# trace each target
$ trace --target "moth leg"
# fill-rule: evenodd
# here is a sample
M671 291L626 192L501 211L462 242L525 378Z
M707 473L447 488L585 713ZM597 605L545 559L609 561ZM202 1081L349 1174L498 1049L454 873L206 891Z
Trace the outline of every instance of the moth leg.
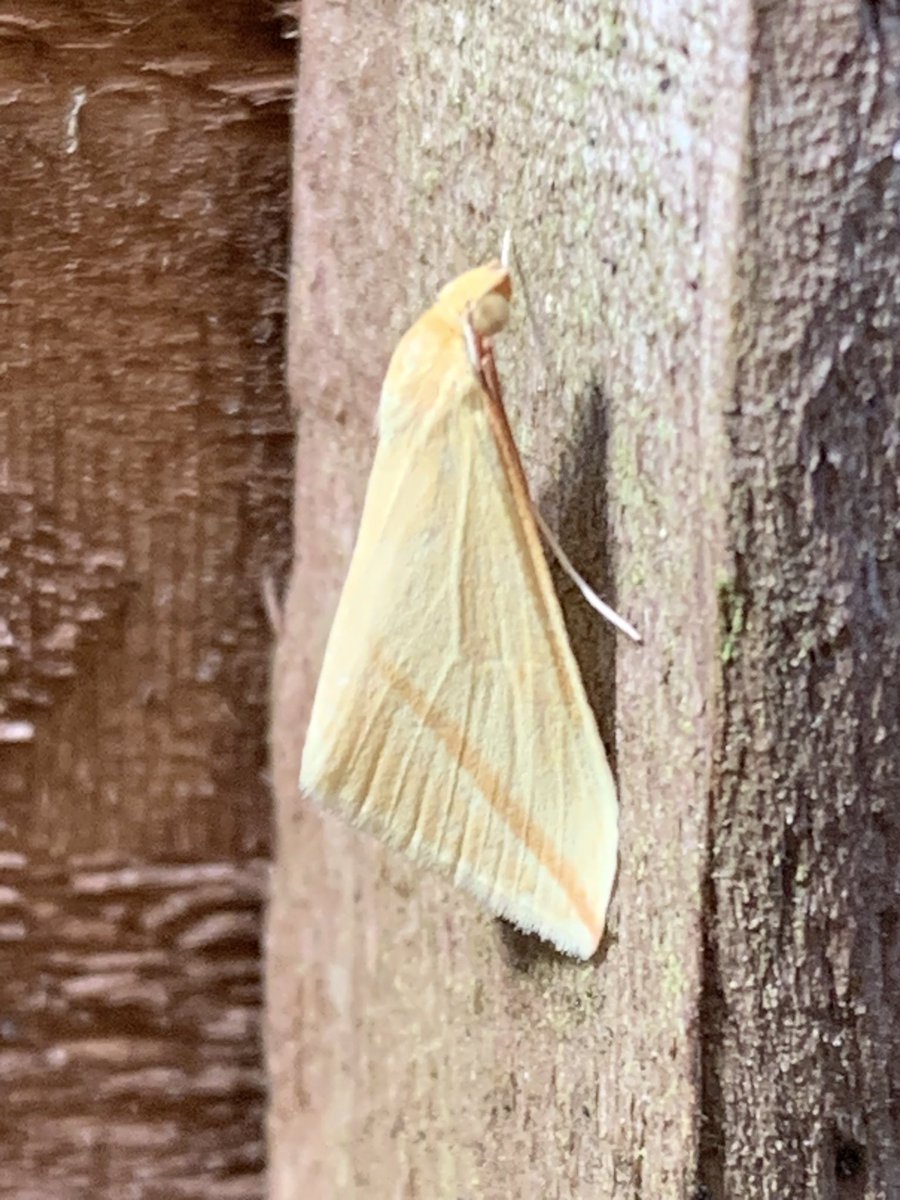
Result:
M487 341L482 343L482 376L483 385L495 403L502 405L502 397L498 371L492 347Z
M484 337L477 332L473 325L470 312L467 311L463 318L462 325L463 335L468 358L473 371L478 381L485 390L490 391L489 384L485 371L485 362L489 356L493 362L493 357Z
M470 313L467 312L463 320L463 335L470 363L478 381L494 402L502 404L502 398L500 384L491 342L487 337L477 331L472 322Z

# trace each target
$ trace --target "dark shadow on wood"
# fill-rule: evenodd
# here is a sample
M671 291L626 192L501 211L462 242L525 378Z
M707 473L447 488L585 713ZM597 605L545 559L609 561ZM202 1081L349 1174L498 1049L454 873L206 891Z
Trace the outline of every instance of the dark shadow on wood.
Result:
M537 935L521 930L499 917L495 923L506 962L516 971L526 974L541 963L559 962L574 967L582 967L583 961L557 950L554 946ZM602 964L617 939L615 934L607 927L596 951L589 961L595 964Z
M569 452L561 459L553 492L535 496L536 503L577 570L611 606L616 604L609 540L607 476L609 432L607 406L599 385L594 384L577 407L582 417L572 436ZM562 609L571 644L610 764L616 775L616 691L615 680L616 632L586 601L545 544L545 552ZM498 919L499 936L508 962L517 970L527 972L537 963L553 960L575 962L535 935L524 932ZM602 963L615 939L607 928L592 961Z
M608 604L617 607L609 536L607 479L609 434L608 407L599 384L592 384L577 406L581 419L574 429L567 452L560 461L552 494L537 497L538 506L547 513L561 545L578 571ZM548 550L548 561L562 606L569 637L614 775L616 771L616 641L617 633L585 600ZM558 514L554 524L552 514Z

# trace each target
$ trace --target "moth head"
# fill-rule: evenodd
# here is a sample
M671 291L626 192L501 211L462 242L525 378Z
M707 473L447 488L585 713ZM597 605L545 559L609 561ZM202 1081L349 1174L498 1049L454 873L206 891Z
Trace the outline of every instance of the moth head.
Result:
M477 334L483 337L490 337L502 330L508 322L512 289L509 271L498 261L493 261L468 271L448 283L440 292L436 306L451 324L458 326L464 318L469 321Z

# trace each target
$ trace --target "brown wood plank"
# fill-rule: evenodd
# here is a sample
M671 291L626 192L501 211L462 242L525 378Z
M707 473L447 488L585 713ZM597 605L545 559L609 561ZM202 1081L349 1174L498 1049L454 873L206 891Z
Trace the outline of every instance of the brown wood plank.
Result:
M808 1196L823 1200L887 1200L900 1195L900 946L898 942L900 747L900 563L898 559L897 444L900 389L900 170L898 166L900 22L889 6L842 3L830 7L759 5L738 285L735 387L728 418L734 482L727 513L734 569L722 593L727 655L721 710L721 782L714 799L703 1022L706 1047L704 1169L714 1196Z
M723 556L723 406L730 292L724 257L735 218L747 48L731 29L743 6L702 5L708 28L674 4L649 28L637 4L607 15L591 4L368 6L363 16L328 4L305 4L297 135L291 384L299 412L296 565L276 674L275 745L282 859L275 883L270 976L274 1196L533 1197L690 1197L696 1170L701 882L714 751L718 646L716 573ZM454 272L496 252L505 226L513 228L550 355L545 379L520 306L497 347L510 414L537 497L575 563L642 629L644 648L617 642L567 586L562 589L575 647L617 766L622 798L622 865L608 934L594 963L580 967L493 922L465 897L301 805L295 790L302 727L362 498L380 380L394 339Z
M265 734L269 632L261 598L261 579L285 571L292 434L282 381L289 117L295 46L273 8L234 3L73 5L30 0L0 15L0 309L3 402L0 406L0 795L0 871L2 1144L0 1194L16 1199L259 1197L262 1189L264 1088L259 1039L259 929L269 828Z
M897 614L898 172L900 26L892 5L871 2L598 4L331 4L305 3L298 117L290 380L299 415L296 563L276 669L274 741L280 844L271 925L272 1196L615 1198L619 1200L891 1200L900 1193L897 1117ZM563 589L575 647L616 764L622 799L621 868L609 935L594 963L578 967L491 922L472 902L302 804L295 791L303 725L364 490L379 383L393 342L449 275L494 251L506 226L514 229L550 356L545 374L520 318L498 344L511 418L541 504L578 566L642 628L642 650L618 643Z

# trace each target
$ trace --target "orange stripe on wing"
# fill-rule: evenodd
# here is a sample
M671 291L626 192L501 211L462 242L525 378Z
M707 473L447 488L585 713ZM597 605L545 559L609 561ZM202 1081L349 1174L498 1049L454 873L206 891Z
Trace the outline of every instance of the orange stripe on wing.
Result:
M528 818L521 805L503 785L498 775L485 761L453 720L436 708L429 699L398 666L388 661L377 644L372 649L373 660L391 688L409 707L424 727L434 734L457 760L475 784L484 799L561 888L594 940L599 940L601 926L572 865L555 850L553 840L532 818Z

